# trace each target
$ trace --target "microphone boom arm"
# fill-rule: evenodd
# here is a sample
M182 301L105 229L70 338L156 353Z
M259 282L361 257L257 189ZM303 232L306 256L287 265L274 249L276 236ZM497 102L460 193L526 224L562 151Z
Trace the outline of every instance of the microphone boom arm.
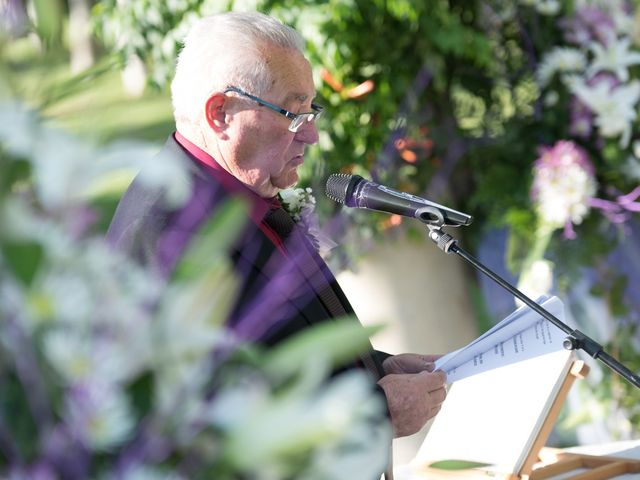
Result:
M624 378L636 387L640 389L640 377L603 350L602 346L580 331L571 328L509 283L457 245L457 240L442 230L442 224L438 225L437 221L432 222L426 222L429 230L428 237L442 250L448 254L455 253L480 271L554 325L567 334L567 337L563 343L564 348L570 350L582 350L595 359L599 360L616 373Z

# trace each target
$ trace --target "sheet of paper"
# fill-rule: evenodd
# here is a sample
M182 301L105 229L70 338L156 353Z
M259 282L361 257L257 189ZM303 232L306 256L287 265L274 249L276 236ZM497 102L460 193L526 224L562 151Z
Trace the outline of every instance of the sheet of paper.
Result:
M420 471L437 461L456 459L488 464L486 470L504 473L516 473L520 470L536 436L548 414L552 402L570 367L575 354L571 351L562 349L481 373L456 382L452 385L441 410L435 418L416 457L412 462L412 469Z
M449 383L496 368L518 362L563 349L563 342L567 334L526 306L518 309L486 333L466 346L439 359L436 363L436 368L446 371ZM562 302L556 297L540 299L541 305L560 320L564 322L564 314Z

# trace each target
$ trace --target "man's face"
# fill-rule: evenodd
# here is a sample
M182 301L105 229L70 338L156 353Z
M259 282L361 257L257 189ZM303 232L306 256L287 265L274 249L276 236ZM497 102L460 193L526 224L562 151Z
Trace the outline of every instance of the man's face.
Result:
M273 197L281 190L294 185L298 180L297 168L302 164L305 145L318 142L318 133L314 123L305 123L295 134L288 130L291 120L280 114L245 97L232 93L227 98L234 106L228 109L227 120L228 120L227 139L218 144L222 163L226 164L230 172L259 195L265 198ZM275 80L273 87L260 98L294 113L309 112L315 92L310 65L303 55L294 50L273 47L268 50L269 66L274 74Z

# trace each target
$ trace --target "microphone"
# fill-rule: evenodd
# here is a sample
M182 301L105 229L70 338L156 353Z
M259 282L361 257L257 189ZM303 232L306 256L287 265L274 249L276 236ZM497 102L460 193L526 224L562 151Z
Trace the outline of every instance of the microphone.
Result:
M451 226L470 225L474 217L413 195L404 192L400 192L365 179L360 176L339 173L330 175L326 183L326 195L331 199L349 207L362 208L396 214L416 218L426 224L446 225Z

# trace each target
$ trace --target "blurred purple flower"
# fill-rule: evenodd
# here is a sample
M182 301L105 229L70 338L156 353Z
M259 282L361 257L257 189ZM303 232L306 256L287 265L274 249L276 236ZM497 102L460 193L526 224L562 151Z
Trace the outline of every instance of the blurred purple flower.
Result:
M640 196L640 186L638 186L627 194L617 196L614 201L597 198L591 198L589 203L591 207L599 209L607 219L613 223L617 224L621 224L627 221L633 212L640 212L640 202L636 201Z
M595 87L601 84L604 84L608 86L609 91L613 90L617 87L621 85L621 81L619 80L617 76L612 73L601 71L593 76L587 81L587 85L591 87Z
M6 0L1 2L0 3L0 25L10 36L17 37L25 35L29 29L29 21L25 7L25 2L18 0Z
M586 151L581 147L571 141L561 140L551 147L545 146L539 147L538 152L540 156L533 165L536 170L551 168L560 169L576 163L592 176L595 170L593 165L589 159ZM535 182L532 194L535 194Z
M586 151L571 141L560 140L552 147L540 147L539 152L540 156L534 164L534 179L530 194L540 220L545 224L553 228L559 228L564 227L564 237L570 239L576 236L571 224L579 224L589 211L589 201L595 193L596 185L593 166L589 159Z
M596 6L586 5L577 9L575 16L563 18L559 21L559 25L564 31L564 37L567 42L581 46L593 41L597 41L605 45L615 36L615 23L612 17L606 12Z

